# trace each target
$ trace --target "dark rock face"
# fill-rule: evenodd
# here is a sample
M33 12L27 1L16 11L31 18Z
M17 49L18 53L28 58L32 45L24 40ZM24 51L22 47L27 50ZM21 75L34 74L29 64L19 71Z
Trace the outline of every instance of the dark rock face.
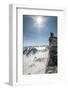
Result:
M50 73L54 73L57 72L57 37L55 37L53 33L50 33L50 37L49 37L49 61L47 67L46 73L49 73L50 72ZM52 70L50 71L50 70ZM52 72L51 72L52 71Z
M57 47L56 46L52 46L50 49L49 54L49 61L48 65L51 66L55 66L56 65L57 67Z
M37 50L36 48L31 48L33 47L29 48L27 47L23 50L23 54L27 56L31 54L31 53L34 54L38 51Z
M57 66L48 66L46 70L46 73L50 73L48 74L53 73L57 73Z

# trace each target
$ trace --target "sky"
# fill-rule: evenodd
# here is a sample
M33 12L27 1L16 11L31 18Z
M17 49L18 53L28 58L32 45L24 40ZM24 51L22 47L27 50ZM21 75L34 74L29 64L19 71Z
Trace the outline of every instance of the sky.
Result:
M57 36L57 16L45 16L31 15L23 15L23 37L24 41L23 39L24 47L27 46L37 46L44 45L48 45L49 43L48 39L49 39L50 32L52 32L56 35L54 36Z

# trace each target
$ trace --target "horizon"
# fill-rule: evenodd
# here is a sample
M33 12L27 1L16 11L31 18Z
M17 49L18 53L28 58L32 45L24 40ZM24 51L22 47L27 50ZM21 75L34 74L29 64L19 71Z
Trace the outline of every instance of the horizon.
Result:
M38 46L25 46L22 48L31 47L46 47L50 45L40 45Z

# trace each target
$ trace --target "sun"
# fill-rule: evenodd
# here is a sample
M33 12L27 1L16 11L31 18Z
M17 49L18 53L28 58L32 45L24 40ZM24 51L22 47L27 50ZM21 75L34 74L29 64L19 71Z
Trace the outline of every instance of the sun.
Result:
M40 16L36 18L36 21L38 25L41 25L43 20L42 17L41 18Z
M34 22L34 26L38 28L39 32L41 30L44 30L42 29L44 26L45 20L43 16L33 16L32 18Z

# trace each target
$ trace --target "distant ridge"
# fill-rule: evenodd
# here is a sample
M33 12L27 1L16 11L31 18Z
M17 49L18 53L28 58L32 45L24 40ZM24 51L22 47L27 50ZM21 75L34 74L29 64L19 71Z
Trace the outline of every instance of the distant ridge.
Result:
M24 48L29 47L46 47L50 45L40 45L38 46L24 46Z

